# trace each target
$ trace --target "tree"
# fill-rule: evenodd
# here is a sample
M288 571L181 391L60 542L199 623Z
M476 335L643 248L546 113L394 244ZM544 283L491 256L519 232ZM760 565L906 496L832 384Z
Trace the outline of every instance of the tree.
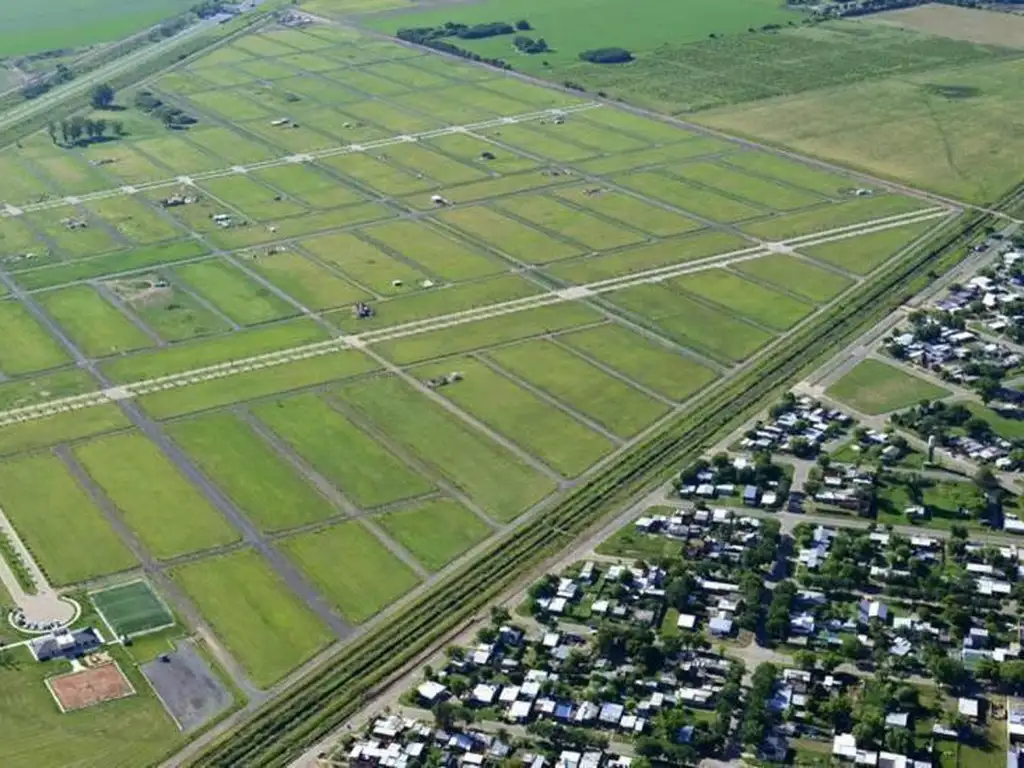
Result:
M115 96L115 91L113 87L105 82L96 86L91 93L91 104L96 109L108 109L114 104Z
M963 664L949 657L942 656L935 659L931 665L931 671L937 682L941 685L951 688L955 688L963 684L967 679L967 673Z
M51 121L46 124L46 131L53 144L57 144L57 140L56 135L57 129L55 124Z
M999 488L999 483L991 469L987 466L981 466L977 471L974 478L974 482L979 489L986 492L990 492Z

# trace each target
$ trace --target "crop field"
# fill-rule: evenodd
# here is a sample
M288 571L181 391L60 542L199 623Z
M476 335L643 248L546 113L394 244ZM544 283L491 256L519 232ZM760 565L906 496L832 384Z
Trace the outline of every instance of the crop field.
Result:
M0 342L0 505L55 585L96 591L92 580L122 572L163 572L180 588L160 595L175 616L193 616L174 602L180 592L233 659L240 688L271 686L325 647L372 625L390 604L422 589L496 534L535 519L654 430L727 382L755 355L767 354L815 314L828 310L950 211L879 190L858 196L856 179L509 78L502 74L316 25L303 29L264 29L153 81L152 92L197 118L195 127L173 133L126 105L126 136L65 150L39 135L1 157L16 179L0 212L1 318L9 332Z

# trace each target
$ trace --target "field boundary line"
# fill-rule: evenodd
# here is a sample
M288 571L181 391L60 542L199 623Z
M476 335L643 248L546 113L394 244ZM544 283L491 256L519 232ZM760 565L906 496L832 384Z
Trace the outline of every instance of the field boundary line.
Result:
M758 258L790 248L788 240L767 246L756 246L716 255L692 262L676 264L577 286L553 289L535 295L350 335L343 335L326 340L164 375L116 385L98 391L61 398L0 412L0 427L6 426L182 387L348 350L363 350L368 346L424 333L443 330L467 323L495 318L519 312L587 298L628 288L663 281L680 275ZM852 237L860 232L871 233L912 223L948 216L951 212L942 208L876 220L800 237L818 244Z

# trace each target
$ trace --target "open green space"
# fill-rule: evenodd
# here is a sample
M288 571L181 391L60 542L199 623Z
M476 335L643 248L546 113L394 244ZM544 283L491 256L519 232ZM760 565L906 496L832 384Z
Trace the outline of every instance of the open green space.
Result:
M76 367L31 377L19 378L0 384L0 410L19 408L54 399L95 391L98 387L96 380L86 371Z
M555 480L542 474L486 435L463 422L407 384L392 376L345 385L338 389L339 394L389 437L411 451L462 490L491 516L500 521L513 519L555 489Z
M934 219L927 221L895 227L872 233L807 247L800 247L801 253L859 275L867 274L906 247L919 237L935 227L938 220Z
M607 324L585 330L572 332L556 337L562 342L622 374L636 382L674 400L681 401L698 391L716 378L715 371L680 353L617 324Z
M84 354L93 357L105 356L129 351L153 345L153 340L92 287L85 285L79 285L42 294L39 298L40 304L67 332Z
M701 225L694 220L644 201L623 192L604 189L597 191L592 186L562 188L554 192L558 197L622 222L653 235L663 237L698 229Z
M254 409L255 415L276 433L316 470L336 486L349 499L360 508L371 508L430 492L434 487L427 479L412 469L342 414L315 395L308 394L261 404Z
M785 254L774 253L747 261L734 264L732 268L776 288L794 293L816 302L825 302L847 289L854 283L851 279L833 271L819 267L805 260Z
M939 399L950 395L949 391L886 363L868 358L860 363L825 390L828 396L846 404L865 414L874 415L886 413L913 405L923 400Z
M128 433L99 439L74 447L74 454L95 481L118 508L126 523L156 557L166 558L237 541L239 535L173 462L141 433Z
M0 667L0 761L6 768L37 768L41 766L75 766L79 768L125 768L158 763L183 743L181 734L144 678L121 647L111 646L108 651L117 662L134 687L136 695L69 713L60 712L44 682L47 677L71 671L66 663L37 663L25 648L11 649L10 662Z
M973 483L938 481L928 478L920 478L916 485L906 482L906 476L892 476L881 483L877 491L877 520L883 524L906 524L910 521L905 512L907 508L914 506L924 506L927 511L926 525L946 529L955 524L963 524L971 520L972 511L985 508L985 495Z
M56 339L48 333L21 303L14 301L1 301L0 306L0 325L4 330L0 343L0 370L9 375L19 374L54 367L70 361L68 355Z
M984 420L992 427L992 431L1000 437L1012 441L1019 441L1024 439L1024 422L1012 411L1001 412L972 401L963 403L975 416Z
M125 570L137 565L136 560L104 518L102 513L59 458L51 454L38 454L0 462L0 506L52 584L62 586Z
M392 553L365 527L357 521L347 521L336 525L282 540L281 547L345 618L355 624L362 623L418 584L418 579L414 571Z
M484 206L475 206L453 210L440 214L439 219L463 232L476 237L496 249L522 262L536 264L554 261L582 253L584 248L556 238ZM566 209L566 216L571 215L571 210Z
M822 201L820 197L798 188L736 170L726 165L712 162L695 162L676 166L670 169L673 174L716 190L778 210L790 210L808 206Z
M480 361L469 358L455 358L442 363L415 369L414 374L423 381L445 376L457 370L463 378L440 389L440 394L542 460L561 474L570 477L576 477L613 449L614 443L539 396L520 386Z
M716 222L731 223L764 215L768 210L726 195L712 191L703 187L687 183L677 178L654 171L645 171L624 176L614 179L620 184L644 195L659 199L684 211Z
M364 229L363 233L421 266L429 273L450 281L466 280L495 274L507 269L507 265L497 258L486 255L450 234L444 232L422 221L399 221L378 225Z
M589 213L580 211L543 195L513 197L496 203L501 209L542 228L583 244L589 248L597 250L609 249L639 242L645 239L645 235L615 225Z
M447 499L426 502L422 505L395 510L383 515L376 520L392 537L412 553L421 564L433 571L439 570L469 549L483 540L492 532L490 527L480 518L456 501Z
M185 590L231 653L245 668L253 683L261 687L268 687L327 645L332 638L327 628L311 610L304 606L261 556L252 550L245 549L230 554L202 560L174 569L172 578Z
M756 221L742 226L743 231L764 239L781 240L823 232L917 211L928 207L928 203L919 199L896 195L873 194L865 196L849 198L842 202L822 205L796 212Z
M115 295L148 326L154 330L162 339L169 341L179 341L229 330L228 323L185 291L171 284L162 275L148 274L132 278L106 281L103 286Z
M723 269L712 269L667 280L664 285L684 290L691 295L726 307L739 316L747 318L765 327L780 331L786 331L813 311L813 306L784 294L767 288Z
M196 419L170 423L168 432L196 462L206 475L224 491L263 531L274 531L311 523L329 517L337 512L326 499L305 481L299 473L260 439L251 427L234 414L218 413Z
M174 616L148 583L142 580L138 580L116 585L90 594L90 599L103 616L105 621L113 630L117 636L130 636L151 631L174 623Z
M593 419L612 432L622 437L630 437L641 431L667 412L667 406L579 357L547 340L533 340L487 352L487 356L520 378L548 393L570 408Z
M350 304L371 298L370 294L319 264L294 251L286 251L258 258L253 265L254 269L291 296L306 306L318 310Z
M63 442L128 427L131 423L118 406L113 404L91 407L16 424L5 426L0 430L0 456L53 445Z

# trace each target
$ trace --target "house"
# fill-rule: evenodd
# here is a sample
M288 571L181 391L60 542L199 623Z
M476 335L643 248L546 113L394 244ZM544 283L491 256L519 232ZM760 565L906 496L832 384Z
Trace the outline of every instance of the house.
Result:
M733 620L719 616L710 620L708 626L711 633L717 637L726 637L731 635L733 631Z
M744 488L743 497L743 504L750 506L757 506L760 499L760 490L757 486L749 485Z
M888 614L888 610L886 605L878 601L870 600L861 600L859 606L859 613L861 622L866 623L874 619L884 622L887 618Z
M31 640L28 644L29 649L36 660L41 662L59 658L71 659L79 657L95 651L103 645L103 639L98 630L88 627L77 630L60 629L54 632Z
M497 687L484 684L477 684L472 692L472 701L477 704L487 706L493 703L497 694Z
M834 736L832 753L835 757L852 761L856 760L857 752L857 746L855 736L851 733L846 734L837 734Z
M1024 742L1024 700L1010 697L1007 701L1007 727L1008 743L1013 744L1020 742Z
M893 712L887 714L885 720L885 724L887 727L900 728L908 728L909 715L905 712Z
M963 716L973 721L977 721L979 717L979 712L980 708L978 699L962 697L958 699L958 713Z
M427 703L432 705L442 700L447 697L447 688L443 685L435 681L426 681L417 688L417 693L422 700Z
M697 616L692 614L680 614L677 620L677 628L685 630L694 630L697 622Z

